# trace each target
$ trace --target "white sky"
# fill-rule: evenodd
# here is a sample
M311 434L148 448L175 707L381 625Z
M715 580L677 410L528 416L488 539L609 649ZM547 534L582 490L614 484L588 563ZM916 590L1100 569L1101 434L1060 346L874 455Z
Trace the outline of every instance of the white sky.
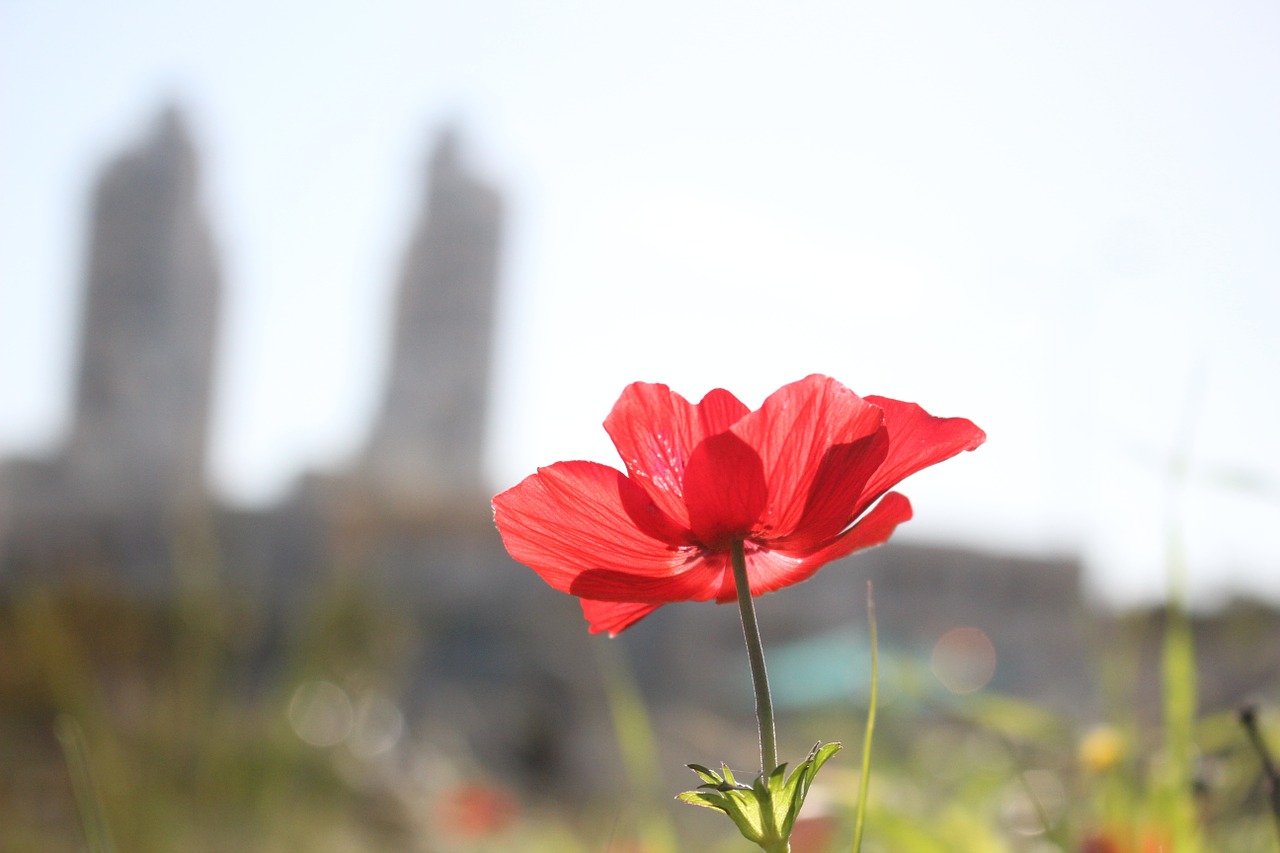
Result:
M185 105L200 146L207 203L224 258L225 302L211 469L218 491L242 503L275 500L301 469L335 466L361 444L378 397L395 275L420 198L428 140L443 121L459 122L480 166L510 198L491 467L498 488L557 458L614 459L599 423L627 381L664 381L691 398L723 385L754 406L774 387L814 371L832 374L861 393L882 393L976 420L990 435L987 447L907 481L918 515L902 535L1016 549L1084 553L1096 591L1123 602L1161 590L1169 454L1188 445L1192 472L1177 504L1197 601L1242 588L1280 601L1280 399L1275 392L1280 370L1280 8L1269 2L1009 1L861 3L627 2L226 2L207 4L0 1L0 454L50 450L68 423L88 194L100 164L142 136L164 98Z

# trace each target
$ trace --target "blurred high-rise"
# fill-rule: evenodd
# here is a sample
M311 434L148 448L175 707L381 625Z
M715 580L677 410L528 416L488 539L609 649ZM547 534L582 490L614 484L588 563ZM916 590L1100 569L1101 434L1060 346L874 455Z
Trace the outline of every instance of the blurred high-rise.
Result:
M50 459L6 461L0 471L0 574L51 578L88 575L136 590L155 590L168 585L177 531L208 513L209 501L204 473L221 283L214 243L201 203L197 157L185 121L176 107L164 108L145 138L105 166L90 199L84 299L70 441Z
M185 122L175 107L164 109L147 139L105 167L92 202L83 321L72 436L65 457L69 487L94 511L184 511L207 502L205 470L220 277L213 241L202 209L196 155Z
M430 162L425 202L402 265L389 372L382 409L363 459L364 473L375 490L393 501L445 506L461 500L488 502L482 471L491 368L492 334L502 220L502 203L497 191L466 169L457 135L447 131L437 140Z

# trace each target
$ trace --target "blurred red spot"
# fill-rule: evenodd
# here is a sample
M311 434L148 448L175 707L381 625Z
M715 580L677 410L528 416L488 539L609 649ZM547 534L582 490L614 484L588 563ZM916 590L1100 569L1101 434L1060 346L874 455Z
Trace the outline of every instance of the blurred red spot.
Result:
M482 783L468 783L456 787L445 793L436 806L436 818L441 830L451 835L470 838L482 838L498 834L512 826L519 817L519 805L514 795L498 786Z

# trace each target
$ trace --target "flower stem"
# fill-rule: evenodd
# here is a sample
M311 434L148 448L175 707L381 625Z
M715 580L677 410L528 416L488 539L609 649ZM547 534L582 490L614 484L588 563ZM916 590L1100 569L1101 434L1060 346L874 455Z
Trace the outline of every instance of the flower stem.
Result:
M762 773L767 777L778 765L778 758L773 708L760 635L746 569L744 541L735 539L731 545L731 558L738 601L753 683L760 740Z

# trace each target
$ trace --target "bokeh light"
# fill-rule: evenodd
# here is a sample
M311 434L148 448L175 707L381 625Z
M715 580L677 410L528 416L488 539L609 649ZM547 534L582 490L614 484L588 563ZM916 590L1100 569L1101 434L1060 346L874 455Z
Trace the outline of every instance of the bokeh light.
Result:
M955 694L973 693L985 687L993 678L996 667L996 651L991 639L983 630L973 626L965 626L950 630L941 637L934 646L931 657L932 671L945 688Z
M297 736L305 742L315 747L330 747L342 743L351 732L355 719L354 709L347 692L334 683L323 680L312 680L304 683L295 690L288 707L288 719Z

